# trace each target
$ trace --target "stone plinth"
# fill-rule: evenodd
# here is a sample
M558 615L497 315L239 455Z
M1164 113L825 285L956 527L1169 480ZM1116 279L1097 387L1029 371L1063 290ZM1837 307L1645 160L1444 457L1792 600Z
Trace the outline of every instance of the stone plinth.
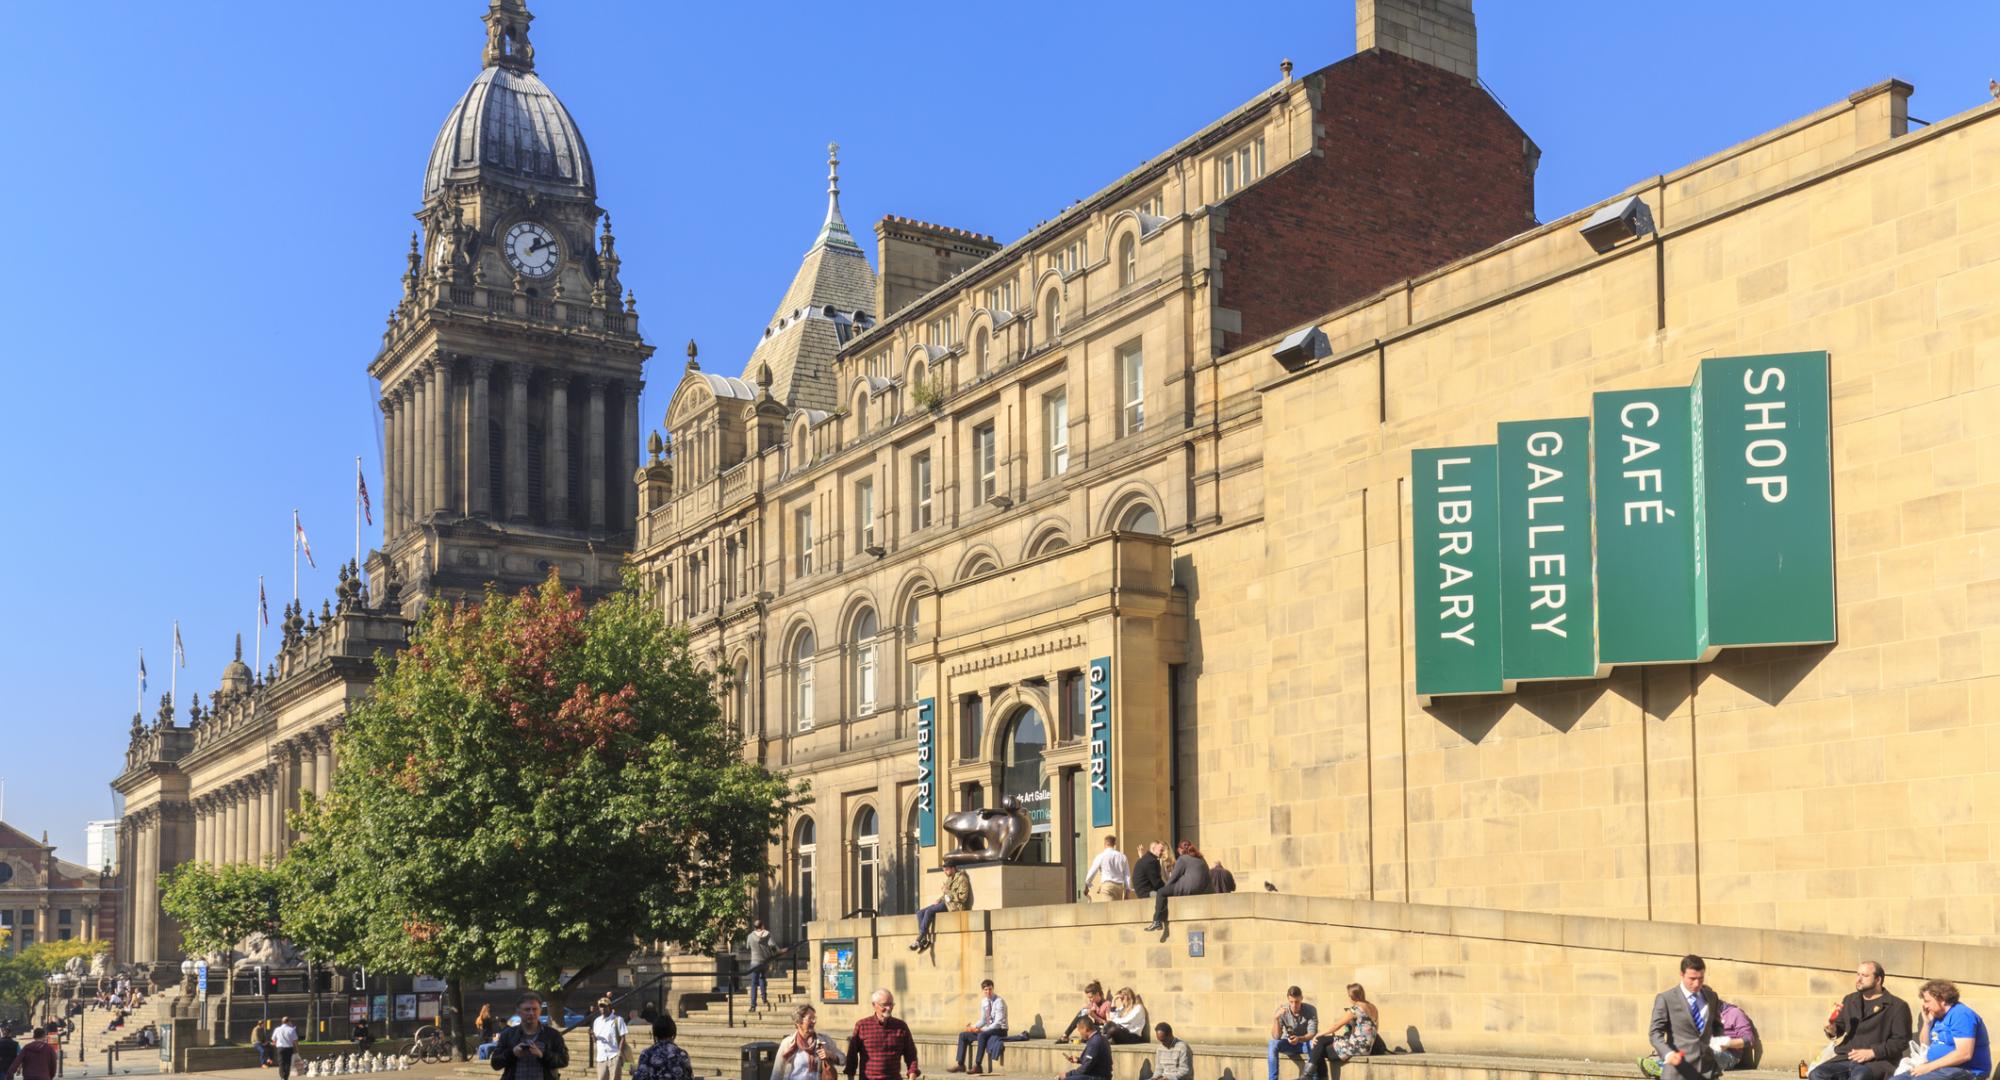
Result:
M993 863L963 866L971 886L971 910L985 910L1065 903L1071 900L1067 870L1059 864ZM941 887L928 889L926 894L935 896Z

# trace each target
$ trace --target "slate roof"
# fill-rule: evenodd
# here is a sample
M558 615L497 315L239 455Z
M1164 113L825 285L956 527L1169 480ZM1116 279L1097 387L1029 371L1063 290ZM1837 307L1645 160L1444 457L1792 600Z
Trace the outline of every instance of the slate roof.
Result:
M823 225L744 367L744 380L752 381L760 365L768 364L773 378L771 394L788 408L812 408L830 411L838 408L839 395L834 382L833 361L847 341L873 324L877 275L849 230L839 210L837 176L830 174L828 209Z

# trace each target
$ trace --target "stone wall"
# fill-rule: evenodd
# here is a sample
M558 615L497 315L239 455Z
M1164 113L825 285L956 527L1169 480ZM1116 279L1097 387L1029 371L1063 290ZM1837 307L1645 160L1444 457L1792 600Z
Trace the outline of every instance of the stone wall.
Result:
M1711 985L1750 1014L1767 1043L1765 1063L1772 1067L1814 1056L1825 1041L1819 1030L1829 1010L1852 986L1855 963L1877 959L1891 972L1891 991L1914 1004L1922 977L1951 977L1974 1009L1991 1016L2000 1006L2000 949L1901 939L1864 939L1625 919L1293 896L1260 892L1176 899L1167 938L1142 932L1148 901L942 914L934 951L908 952L913 917L816 923L813 939L857 938L859 1006L821 1005L823 1030L844 1030L861 1015L870 989L885 985L898 995L898 1013L921 1032L952 1032L976 1015L979 980L993 977L1018 1032L1037 1024L1052 1038L1078 1008L1080 987L1090 979L1139 991L1154 1022L1165 1021L1193 1043L1259 1043L1289 984L1299 984L1325 1016L1335 1009L1347 982L1360 981L1381 1010L1383 1039L1393 1048L1625 1061L1643 1052L1652 997L1677 979L1677 960L1689 951L1705 956ZM1189 933L1203 934L1205 956L1189 956Z

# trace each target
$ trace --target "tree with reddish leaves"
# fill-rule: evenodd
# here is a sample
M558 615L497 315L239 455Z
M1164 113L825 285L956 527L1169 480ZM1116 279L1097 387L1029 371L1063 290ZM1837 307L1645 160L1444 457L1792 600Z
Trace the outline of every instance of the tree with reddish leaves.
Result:
M695 661L683 628L668 624L635 583L588 608L553 575L542 587L512 597L489 592L481 603L428 608L403 652L377 659L382 671L369 697L350 706L329 794L295 816L302 835L286 861L286 926L321 955L386 970L442 976L462 1018L462 983L509 969L562 1002L561 971L574 968L573 982L621 961L643 940L698 944L747 918L749 897L784 816L799 798L787 781L742 757L740 737L722 720L716 699L718 674Z

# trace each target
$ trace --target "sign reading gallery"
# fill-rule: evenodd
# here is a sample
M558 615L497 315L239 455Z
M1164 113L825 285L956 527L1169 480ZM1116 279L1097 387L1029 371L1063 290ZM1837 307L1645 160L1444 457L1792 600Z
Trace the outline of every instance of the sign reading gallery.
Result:
M1829 356L1811 352L1704 360L1691 386L1596 393L1589 416L1501 423L1494 444L1412 451L1413 555L1417 690L1420 697L1508 692L1521 682L1603 676L1615 665L1705 662L1723 647L1822 643L1834 640Z

